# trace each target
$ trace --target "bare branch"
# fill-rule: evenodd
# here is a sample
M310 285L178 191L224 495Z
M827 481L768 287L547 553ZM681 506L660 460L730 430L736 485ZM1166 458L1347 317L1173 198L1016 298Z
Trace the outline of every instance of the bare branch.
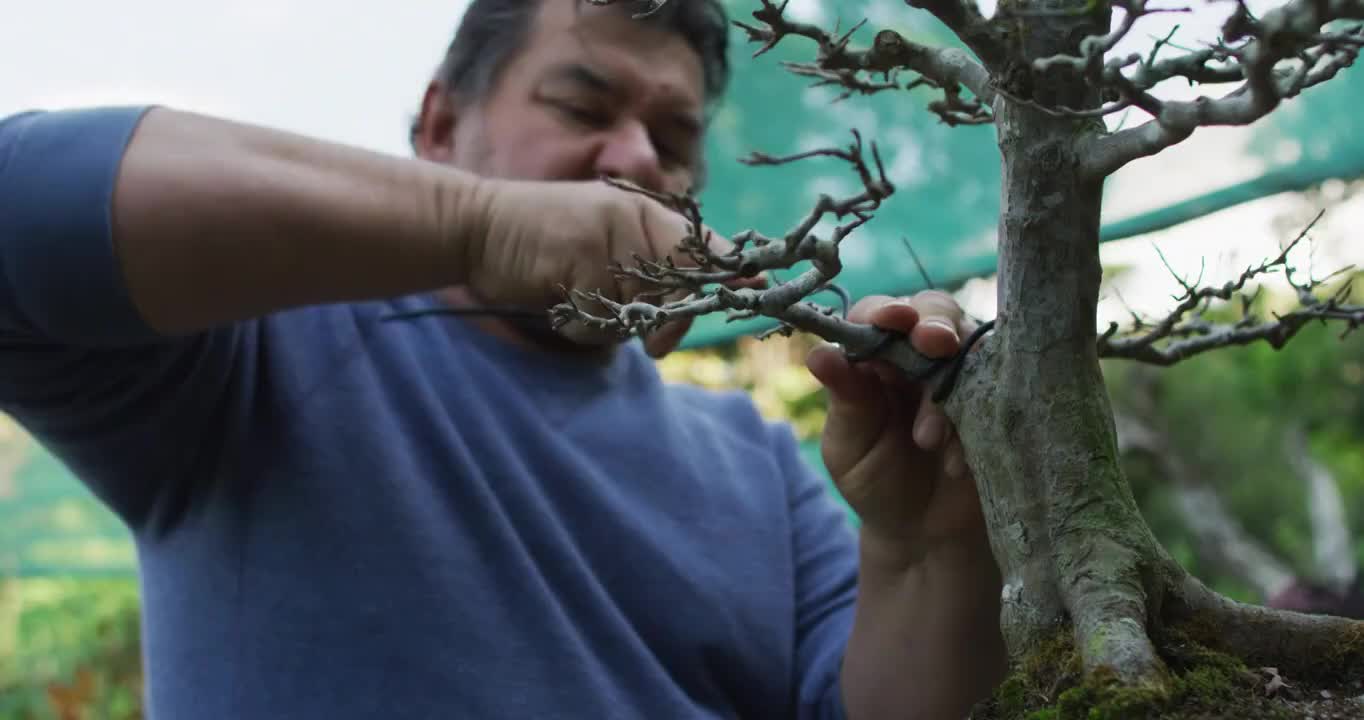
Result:
M1005 53L1006 41L1002 32L991 24L981 13L979 7L974 0L906 0L907 5L928 11L958 36L975 55L991 66L999 66Z
M817 57L814 63L783 63L795 74L816 79L814 87L836 85L845 89L837 101L853 95L912 88L926 84L943 90L945 98L928 106L948 125L983 124L994 121L989 109L994 97L986 70L967 53L955 48L932 48L908 41L899 33L886 29L877 34L871 49L850 49L851 36L867 22L862 20L845 33L831 32L812 24L790 20L785 14L788 1L759 0L760 7L752 13L755 24L735 21L759 47L754 58L768 52L789 36L804 37L818 44ZM930 0L910 5L929 10L963 38L978 56L986 59L1002 57L1002 39L980 13L973 0ZM631 1L648 7L634 17L648 17L669 0L586 0L593 5L603 6ZM909 70L923 77L903 86L892 77L900 70ZM959 87L965 86L977 99L962 100ZM884 78L878 82L862 75L879 74Z
M852 70L826 70L814 64L804 63L782 63L793 74L817 79L810 87L841 86L844 90L834 102L839 102L850 97L854 94L869 95L884 91L902 89L893 72L889 74L889 79L882 81L871 80Z
M902 238L902 242L907 252L909 253L922 277L928 289L936 289L936 285L931 278L923 264L907 238Z
M1189 8L1148 8L1145 0L1119 0L1112 5L1124 10L1123 20L1119 27L1105 35L1088 36L1080 42L1080 56L1058 55L1039 59L1033 62L1035 70L1042 72L1056 65L1067 65L1084 74L1097 83L1102 82L1104 66L1104 56L1114 48L1131 30L1137 19L1147 15L1168 12L1189 12Z
M863 192L839 200L822 194L811 211L781 238L772 238L750 230L734 236L734 249L719 255L701 235L703 224L699 207L692 196L660 194L620 181L611 181L619 187L650 196L679 212L689 221L689 232L676 249L695 265L681 268L670 255L657 262L636 258L635 267L615 266L616 275L646 289L640 296L685 293L685 297L658 305L640 300L618 304L596 293L576 293L551 311L556 326L575 321L623 335L650 333L668 322L729 310L730 320L766 316L859 347L874 345L883 333L872 328L863 329L836 317L830 309L802 301L806 296L829 288L831 280L842 270L837 247L866 220L895 189L886 177L876 144L871 145L874 168L866 160L862 138L855 130L853 143L845 148L825 148L782 158L754 152L745 162L756 165L780 165L817 156L832 157L849 163L863 183ZM808 259L813 267L791 279L762 290L726 287L724 283L754 277L763 271L785 269ZM826 238L813 234L814 227L828 215L843 220ZM606 315L594 315L581 304L590 301L605 309Z
M756 165L781 165L815 157L833 157L849 163L863 183L863 192L841 200L821 195L813 209L782 237L770 237L749 229L733 237L734 248L723 254L717 253L700 233L704 226L698 205L691 196L659 194L621 181L611 181L619 187L658 199L688 219L689 232L677 249L691 259L695 267L680 267L670 256L656 262L636 257L635 267L615 266L616 275L646 289L629 302L616 302L600 293L566 292L566 301L551 309L551 320L556 329L571 322L622 337L651 333L667 323L725 311L729 322L766 316L780 321L769 333L787 334L800 329L842 346L850 360L882 358L915 379L927 379L946 369L935 389L934 397L944 401L971 348L994 324L982 323L955 358L933 360L915 351L905 336L846 320L850 297L831 280L840 272L839 247L844 239L866 222L895 187L887 180L875 143L870 147L874 165L867 163L861 135L854 131L854 142L846 148L825 148L782 157L753 152L745 162ZM726 283L768 272L768 278L807 259L811 267L793 278L762 289L728 287ZM827 291L838 294L843 312L806 300L808 296ZM823 238L812 231L828 215L844 221ZM640 298L684 295L661 304Z
M1233 57L1229 48L1219 43L1201 50L1192 51L1180 56L1156 62L1153 55L1140 65L1132 79L1133 84L1139 88L1150 89L1162 82L1177 77L1183 77L1191 82L1209 84L1235 82L1244 79L1244 69ZM1217 63L1211 67L1208 63Z
M1187 138L1199 127L1251 124L1307 88L1326 81L1354 62L1364 41L1364 26L1357 25L1343 31L1324 31L1326 24L1345 19L1364 19L1364 0L1293 0L1269 12L1261 19L1254 19L1242 2L1223 27L1224 40L1208 48L1159 63L1134 55L1099 66L1099 59L1112 37L1089 38L1081 45L1088 51L1083 58L1055 57L1037 61L1040 65L1074 64L1105 88L1115 91L1126 103L1146 110L1153 118L1142 125L1088 141L1092 144L1082 155L1088 159L1083 173L1092 178L1104 177L1136 158L1148 156ZM1175 76L1199 82L1243 82L1235 91L1216 99L1205 96L1189 101L1159 101L1147 92L1157 84ZM1104 114L1124 107L1116 103L1106 109L1080 109L1085 115ZM1130 77L1121 70L1134 64L1137 68ZM1066 108L1057 108L1063 115L1077 112Z
M978 124L991 121L992 116L988 110L994 96L986 69L959 48L932 48L911 42L892 30L878 32L870 49L853 49L849 47L852 34L863 22L841 36L811 24L792 21L785 16L786 2L779 5L767 0L760 0L761 6L753 12L757 25L735 21L736 25L747 32L751 42L761 43L754 57L769 51L788 36L799 36L814 41L818 48L814 63L785 63L786 67L796 74L817 79L816 86L839 85L846 89L840 99L855 93L865 94L893 89L910 89L924 84L943 89L946 99L929 107L950 124ZM902 86L893 77L900 70L908 70L920 75L925 83L918 80ZM965 86L977 99L967 102L960 98L960 86ZM870 80L862 74L883 76L881 82Z
M1157 365L1170 365L1203 352L1218 348L1264 341L1277 349L1281 347L1309 322L1334 320L1345 323L1347 334L1364 323L1364 307L1346 304L1352 287L1348 282L1326 297L1318 297L1315 293L1330 277L1299 284L1293 278L1294 269L1288 265L1288 255L1306 236L1320 214L1275 258L1243 271L1239 277L1220 286L1199 288L1176 275L1177 280L1185 290L1174 310L1162 320L1139 334L1119 337L1117 323L1112 324L1099 338L1098 351L1100 357L1127 358ZM1297 294L1300 308L1275 317L1274 321L1259 321L1248 313L1252 300L1243 296L1244 287L1252 278L1281 270ZM1201 316L1214 299L1226 301L1240 296L1242 300L1242 319L1234 323L1215 323L1204 320ZM1173 340L1158 346L1159 341Z

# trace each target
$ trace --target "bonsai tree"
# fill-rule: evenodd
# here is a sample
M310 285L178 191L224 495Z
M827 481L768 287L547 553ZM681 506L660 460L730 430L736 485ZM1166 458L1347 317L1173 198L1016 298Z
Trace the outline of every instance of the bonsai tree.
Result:
M1239 0L1231 6L1218 43L1165 58L1163 40L1148 55L1113 56L1111 51L1143 16L1158 11L1141 0L1005 0L988 19L971 0L906 0L952 30L968 50L922 46L889 29L877 32L870 47L853 47L851 36L792 19L772 0L757 0L751 21L738 23L762 53L789 39L812 49L812 61L788 65L797 73L857 95L926 84L941 94L928 108L948 124L994 123L1002 167L1002 203L998 226L998 311L951 361L932 361L914 352L906 338L856 323L806 298L829 289L840 271L839 245L893 195L876 147L854 131L850 145L781 157L754 152L745 163L776 166L820 155L845 161L861 181L858 194L841 198L824 196L784 234L742 231L727 254L709 250L699 206L691 196L654 196L690 218L692 229L672 258L615 268L643 291L633 302L616 303L598 294L575 294L553 311L557 322L578 321L625 334L649 333L670 320L724 312L732 318L774 317L777 332L807 331L839 345L854 359L878 358L928 382L959 433L980 495L1004 585L1000 620L1014 672L977 714L981 717L1177 717L1215 710L1222 716L1250 716L1227 705L1232 697L1259 704L1287 681L1346 688L1364 673L1364 622L1237 603L1212 591L1170 558L1143 520L1121 468L1114 416L1100 369L1101 356L1165 366L1212 349L1263 341L1278 347L1309 321L1337 321L1353 329L1364 317L1364 308L1348 305L1348 289L1323 293L1323 281L1296 277L1286 251L1219 287L1183 281L1184 295L1160 322L1099 331L1096 312L1100 282L1099 229L1104 179L1127 164L1171 147L1204 126L1249 124L1352 63L1364 38L1362 26L1337 21L1364 19L1362 0L1291 0L1258 18ZM1214 300L1232 300L1257 275L1281 271L1296 289L1301 306L1283 315L1218 324L1200 315ZM1170 79L1235 86L1222 96L1182 101L1158 100L1152 89ZM808 268L762 289L730 289L719 283L808 262ZM1111 132L1102 118L1133 107L1150 117L1140 124ZM839 223L827 234L814 232L826 217ZM1259 683L1253 693L1228 690L1238 683ZM643 15L671 0L651 0L640 11Z

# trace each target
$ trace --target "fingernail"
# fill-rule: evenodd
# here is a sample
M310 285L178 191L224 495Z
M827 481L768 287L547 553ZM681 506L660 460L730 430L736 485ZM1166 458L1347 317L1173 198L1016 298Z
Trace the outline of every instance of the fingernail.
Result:
M917 444L925 450L935 449L941 442L944 430L943 419L934 413L922 419L914 429L914 437Z
M944 321L936 319L930 319L923 321L924 325L943 329L952 334L955 339L958 335L956 328Z

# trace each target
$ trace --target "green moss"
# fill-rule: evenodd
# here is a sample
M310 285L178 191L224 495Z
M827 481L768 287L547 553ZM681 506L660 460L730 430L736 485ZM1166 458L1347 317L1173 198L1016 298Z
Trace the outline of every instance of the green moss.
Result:
M1327 648L1314 648L1309 652L1299 652L1286 656L1246 658L1246 662L1252 666L1274 666L1287 675L1309 679L1315 683L1327 686L1349 682L1364 675L1364 621L1353 624L1333 639ZM1195 615L1170 636L1176 647L1183 643L1194 645L1216 644L1222 630L1208 619Z
M1111 671L1080 672L1080 660L1067 633L1058 633L1019 664L990 700L980 706L972 717L984 720L1143 720L1147 718L1195 718L1232 717L1252 719L1288 718L1286 711L1265 699L1260 679L1237 659L1209 649L1181 633L1167 633L1161 640L1161 650L1171 672L1169 681L1161 686L1123 686Z
M1320 660L1323 666L1317 674L1338 673L1339 679L1364 677L1364 621L1353 625L1339 637L1328 653Z
M1075 685L1081 677L1081 664L1068 632L1059 632L1037 646L1037 650L1023 660L1017 669L1003 681L993 697L980 712L971 716L990 719L999 718L1038 720L1061 720L1053 707L1058 689Z

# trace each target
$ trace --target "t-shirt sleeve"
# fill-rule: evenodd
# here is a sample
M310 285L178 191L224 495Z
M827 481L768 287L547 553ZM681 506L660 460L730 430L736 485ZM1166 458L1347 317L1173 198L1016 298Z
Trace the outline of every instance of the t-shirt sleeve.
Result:
M110 213L116 177L125 149L146 109L140 107L25 113L0 120L0 411L10 415L65 464L135 531L155 522L170 523L189 503L188 485L174 485L188 477L203 477L212 466L233 384L248 359L244 354L244 323L173 339L157 335L141 318L130 299L114 249Z
M830 492L828 485L801 457L793 434L787 424L772 425L773 443L784 474L791 486L792 544L796 586L796 659L799 720L843 720L845 713L841 692L840 671L854 616L858 569L856 537L845 511Z
M75 345L119 345L156 339L131 302L115 253L112 230L111 208L115 182L125 149L147 107L91 109L27 113L0 120L0 334L8 343L20 339L41 339Z

